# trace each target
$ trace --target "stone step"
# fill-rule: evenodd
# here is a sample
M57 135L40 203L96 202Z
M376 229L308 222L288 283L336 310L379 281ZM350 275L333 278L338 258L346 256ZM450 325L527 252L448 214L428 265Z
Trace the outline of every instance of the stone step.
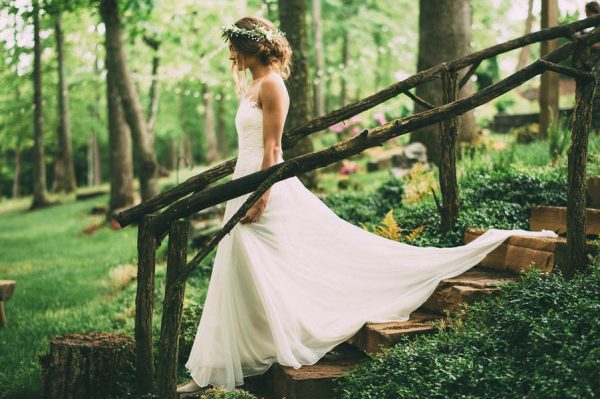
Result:
M549 206L538 206L540 205L532 207L531 211L530 224L530 230L535 231L545 229L552 230L561 235L565 235L567 230L567 207ZM588 207L586 210L586 235L591 236L600 235L600 209L596 209Z
M368 355L344 342L339 345L313 365L305 365L297 369L291 367L275 364L272 366L273 376L273 389L272 393L276 398L297 399L331 399L335 397L333 389L334 385L334 380L345 375L351 369L361 362L370 359Z
M439 315L425 312L413 312L408 321L398 322L376 323L368 322L352 337L345 341L367 353L378 353L383 351L383 348L389 348L396 344L404 337L411 337L423 334L435 332L432 322L441 318Z
M519 276L513 273L507 272L490 270L480 267L474 267L461 275L448 279L442 280L432 295L421 307L421 309L438 314L443 314L447 311L454 312L462 308L465 304L469 304L482 299L486 296L495 291L503 284L510 282L519 281Z
M508 238L499 246L491 252L480 262L479 266L492 270L516 273L521 273L533 268L539 269L546 273L550 273L555 269L562 270L568 266L567 255L566 238L560 236L555 238L545 237L534 237L512 236ZM471 242L486 231L485 229L469 228L464 231L464 244ZM587 240L587 252L592 255L600 253L600 244L592 240Z

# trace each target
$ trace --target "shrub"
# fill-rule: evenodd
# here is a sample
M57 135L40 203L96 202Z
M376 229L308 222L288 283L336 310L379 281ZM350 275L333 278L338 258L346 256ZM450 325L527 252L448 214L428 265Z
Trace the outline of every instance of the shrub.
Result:
M521 283L510 283L496 295L467 309L467 317L463 323L454 322L434 336L422 336L411 342L406 340L350 371L348 375L335 382L337 394L343 399L372 398L585 398L597 397L600 391L600 256L596 258L588 274L581 274L568 281L558 273L549 277L534 268L525 274Z
M373 193L360 193L352 191L332 194L328 196L324 199L325 204L329 207L339 216L345 220L356 225L363 223L376 223L380 219L391 209L400 206L403 194L404 184L401 180L390 175Z

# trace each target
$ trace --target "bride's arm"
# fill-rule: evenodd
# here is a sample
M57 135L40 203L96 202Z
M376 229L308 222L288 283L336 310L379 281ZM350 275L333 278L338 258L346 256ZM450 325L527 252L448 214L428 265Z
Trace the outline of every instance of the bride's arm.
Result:
M284 125L288 109L287 93L283 81L272 76L267 76L262 80L259 92L259 97L262 103L263 125L263 134L264 152L261 170L277 164L278 158L282 150L281 142ZM271 189L270 187L257 202L249 209L244 217L239 221L242 223L255 222L259 220L267 204Z
M267 76L261 83L259 94L262 104L264 154L261 169L265 169L276 164L281 151L282 151L281 144L283 130L287 112L287 98L285 86L283 81L274 76Z

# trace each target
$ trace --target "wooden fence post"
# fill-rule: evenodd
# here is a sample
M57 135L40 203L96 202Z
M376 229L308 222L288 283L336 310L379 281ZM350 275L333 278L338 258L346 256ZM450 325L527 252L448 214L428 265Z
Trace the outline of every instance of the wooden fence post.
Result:
M134 333L136 344L136 383L137 391L140 395L153 392L155 388L154 379L154 367L152 333L153 300L155 279L156 239L149 229L150 222L157 215L144 215L138 227L138 240L137 244L138 254L138 262L135 323Z
M179 220L170 222L169 240L165 289L159 346L158 381L160 398L167 399L177 399L176 386L177 366L181 320L185 290L185 281L177 283L177 278L185 267L187 263L187 250L189 231L189 219Z
M567 205L567 251L568 263L565 268L567 275L571 275L577 270L583 269L588 263L586 255L586 190L585 192L588 137L592 121L592 107L596 84L596 80L576 78L576 101L571 138L571 143L568 154L568 182ZM575 68L585 71L591 71L590 58L590 47L579 47L573 54L573 63Z
M457 126L457 117L453 117L445 120L440 123L441 136L440 141L441 149L439 173L440 187L442 198L441 227L441 233L444 234L454 228L458 217L459 209L459 201L456 172L456 152ZM450 70L446 68L441 75L442 95L443 103L446 104L456 101L458 97L458 73L455 69Z

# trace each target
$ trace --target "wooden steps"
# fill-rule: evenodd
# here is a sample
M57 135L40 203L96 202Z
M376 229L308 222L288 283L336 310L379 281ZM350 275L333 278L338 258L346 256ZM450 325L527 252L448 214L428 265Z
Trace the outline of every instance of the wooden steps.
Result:
M476 267L459 276L444 280L439 284L436 290L428 300L422 305L421 309L430 312L438 314L445 314L445 311L455 312L462 308L465 304L470 304L476 301L481 300L498 289L504 283L519 280L519 276L513 273L507 272L500 272L479 267Z
M333 399L333 392L334 380L346 374L346 372L369 357L361 351L346 343L342 343L315 364L302 366L298 369L277 364L272 365L273 373L273 393L276 397L290 399Z
M475 302L498 290L503 284L520 280L520 273L531 268L537 268L549 273L557 267L566 239L562 237L555 238L514 236L509 238L492 252L478 265L461 275L441 281L433 294L417 311L413 313L408 321L383 323L366 323L355 335L339 345L313 365L305 365L298 369L280 365L276 363L263 375L246 378L242 388L251 392L264 399L335 399L333 389L335 380L343 376L358 364L370 358L370 354L380 353L384 348L390 348L405 337L415 337L422 334L435 333L434 321L441 320L446 311L453 312L460 309L463 305ZM464 242L468 243L486 231L472 228L465 231ZM590 249L594 250L598 245L590 242Z
M434 332L434 328L431 322L442 318L439 315L426 312L414 312L408 321L400 322L374 323L369 322L365 324L357 334L346 341L367 353L377 353L382 352L382 348L387 348L391 347L397 343L404 337L410 337Z

